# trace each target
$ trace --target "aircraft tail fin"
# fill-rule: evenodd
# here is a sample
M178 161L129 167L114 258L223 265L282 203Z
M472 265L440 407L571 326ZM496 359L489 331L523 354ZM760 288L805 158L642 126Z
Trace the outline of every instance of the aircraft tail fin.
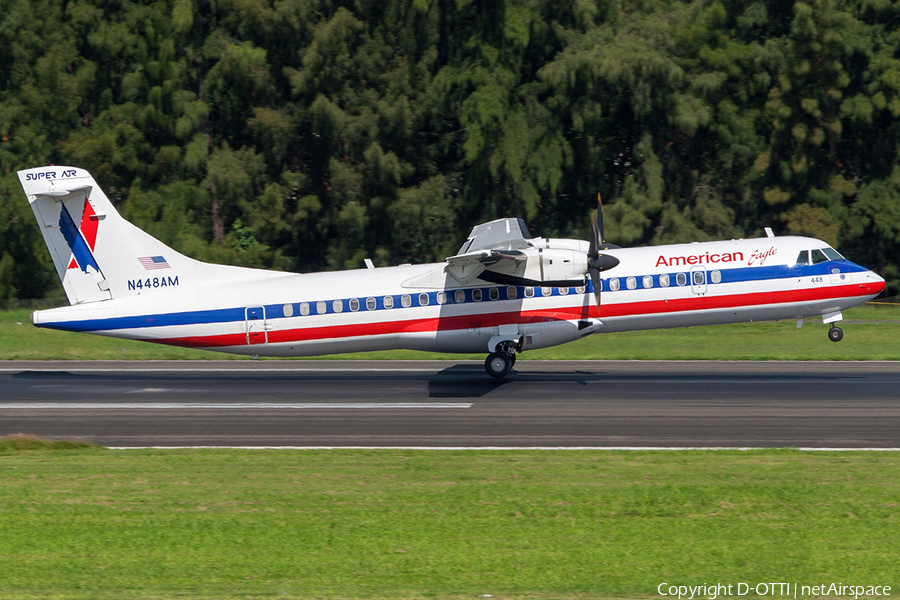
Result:
M182 285L186 277L193 274L200 263L182 255L123 219L89 173L80 168L50 166L19 171L18 176L32 208L70 303L74 304L100 301L118 297L160 291Z

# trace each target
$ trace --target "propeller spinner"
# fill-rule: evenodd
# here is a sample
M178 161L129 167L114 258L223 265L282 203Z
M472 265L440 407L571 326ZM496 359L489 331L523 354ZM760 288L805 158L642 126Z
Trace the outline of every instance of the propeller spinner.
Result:
M611 269L619 264L620 260L613 256L601 254L600 250L614 249L620 247L604 241L604 229L601 197L598 192L597 213L591 215L591 236L589 250L587 255L588 273L590 277L598 310L600 310L601 286L600 271Z

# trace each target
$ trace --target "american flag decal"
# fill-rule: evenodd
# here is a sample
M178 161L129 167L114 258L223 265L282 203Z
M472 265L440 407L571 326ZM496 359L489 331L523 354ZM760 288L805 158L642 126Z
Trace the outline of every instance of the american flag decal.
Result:
M166 269L171 267L166 261L163 256L149 256L147 257L138 257L139 262L141 263L146 270Z

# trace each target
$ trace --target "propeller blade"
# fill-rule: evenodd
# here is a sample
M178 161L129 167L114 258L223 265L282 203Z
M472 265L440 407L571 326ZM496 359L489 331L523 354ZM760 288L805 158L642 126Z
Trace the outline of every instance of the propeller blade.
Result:
M601 303L601 284L600 275L598 270L593 268L589 268L589 273L592 285L596 303L597 309L599 314Z
M597 222L594 223L594 225L597 229L597 237L600 238L600 246L602 249L603 244L606 240L603 233L603 202L600 201L600 192L597 192Z
M596 215L592 213L591 216L591 231L590 244L588 254L589 259L598 257L601 240L600 237L600 233L597 222Z

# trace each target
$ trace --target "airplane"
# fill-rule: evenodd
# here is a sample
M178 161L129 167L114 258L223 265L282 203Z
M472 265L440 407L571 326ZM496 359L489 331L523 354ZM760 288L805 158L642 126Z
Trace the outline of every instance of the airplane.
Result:
M519 352L571 342L590 334L798 318L821 316L832 342L842 340L842 311L872 299L885 288L884 278L846 259L824 241L807 237L768 235L762 238L623 248L605 242L601 203L591 224L591 240L533 238L522 219L504 218L475 226L458 252L441 263L376 267L367 259L365 269L301 274L205 263L185 256L123 219L86 169L50 165L17 172L71 306L36 311L30 316L34 326L260 357L295 357L376 350L405 349L451 353L487 353L485 371L494 378L507 377Z

